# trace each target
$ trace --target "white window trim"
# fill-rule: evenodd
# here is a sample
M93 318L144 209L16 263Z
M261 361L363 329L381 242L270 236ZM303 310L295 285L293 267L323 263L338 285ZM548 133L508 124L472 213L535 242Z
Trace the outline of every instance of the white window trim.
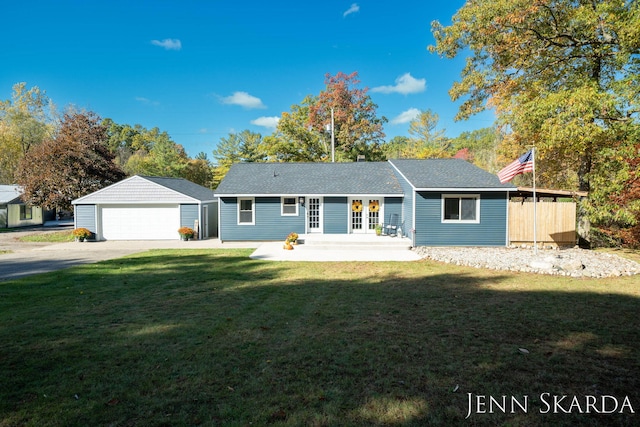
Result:
M242 226L245 225L255 225L255 198L247 197L243 197L245 198L238 198L237 201L237 224ZM241 201L243 201L244 200L250 200L252 208L251 212L252 214L252 218L251 222L241 222L240 220L241 206Z
M480 224L480 205L481 199L479 194L441 194L441 223L456 224ZM476 209L475 220L449 219L445 219L445 198L457 198L459 201L459 212L462 213L461 199L466 198L473 198L476 200L475 207Z
M298 199L299 198L295 196L291 196L287 197L283 196L282 198L281 196L281 216L299 216ZM284 210L285 203L285 199L294 199L295 213L285 213Z

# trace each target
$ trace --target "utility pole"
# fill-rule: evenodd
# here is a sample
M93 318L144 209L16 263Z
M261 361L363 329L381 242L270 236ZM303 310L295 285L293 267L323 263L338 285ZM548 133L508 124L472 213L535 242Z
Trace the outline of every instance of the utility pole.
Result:
M335 109L331 108L331 147L332 163L335 162L335 143L334 124L334 110Z

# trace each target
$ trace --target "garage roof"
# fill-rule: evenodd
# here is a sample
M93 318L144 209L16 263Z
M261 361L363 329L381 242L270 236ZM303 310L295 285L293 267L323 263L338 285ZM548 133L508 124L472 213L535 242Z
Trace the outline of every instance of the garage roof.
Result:
M153 177L136 175L73 201L72 204L107 204L130 203L192 203L212 201L216 198L212 190L181 178Z
M22 201L19 199L22 194L22 191L20 187L16 185L0 185L0 205L11 204L17 203L18 204L22 204Z

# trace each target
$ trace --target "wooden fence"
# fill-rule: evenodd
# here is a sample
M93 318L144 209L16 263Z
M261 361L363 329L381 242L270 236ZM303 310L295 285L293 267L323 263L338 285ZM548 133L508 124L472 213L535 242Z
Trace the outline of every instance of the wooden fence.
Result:
M536 207L537 214L536 235L538 245L565 246L573 246L577 243L576 224L576 202L537 202ZM509 202L509 238L510 244L533 244L533 227L534 209L533 202Z

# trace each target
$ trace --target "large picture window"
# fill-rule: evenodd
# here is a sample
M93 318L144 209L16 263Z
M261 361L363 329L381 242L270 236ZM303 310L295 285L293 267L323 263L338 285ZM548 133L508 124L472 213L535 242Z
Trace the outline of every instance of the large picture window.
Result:
M250 198L244 199L238 199L238 224L243 225L254 225L254 199Z
M442 195L442 222L461 223L480 223L480 195Z
M282 197L281 202L281 216L298 216L298 205L296 197Z

